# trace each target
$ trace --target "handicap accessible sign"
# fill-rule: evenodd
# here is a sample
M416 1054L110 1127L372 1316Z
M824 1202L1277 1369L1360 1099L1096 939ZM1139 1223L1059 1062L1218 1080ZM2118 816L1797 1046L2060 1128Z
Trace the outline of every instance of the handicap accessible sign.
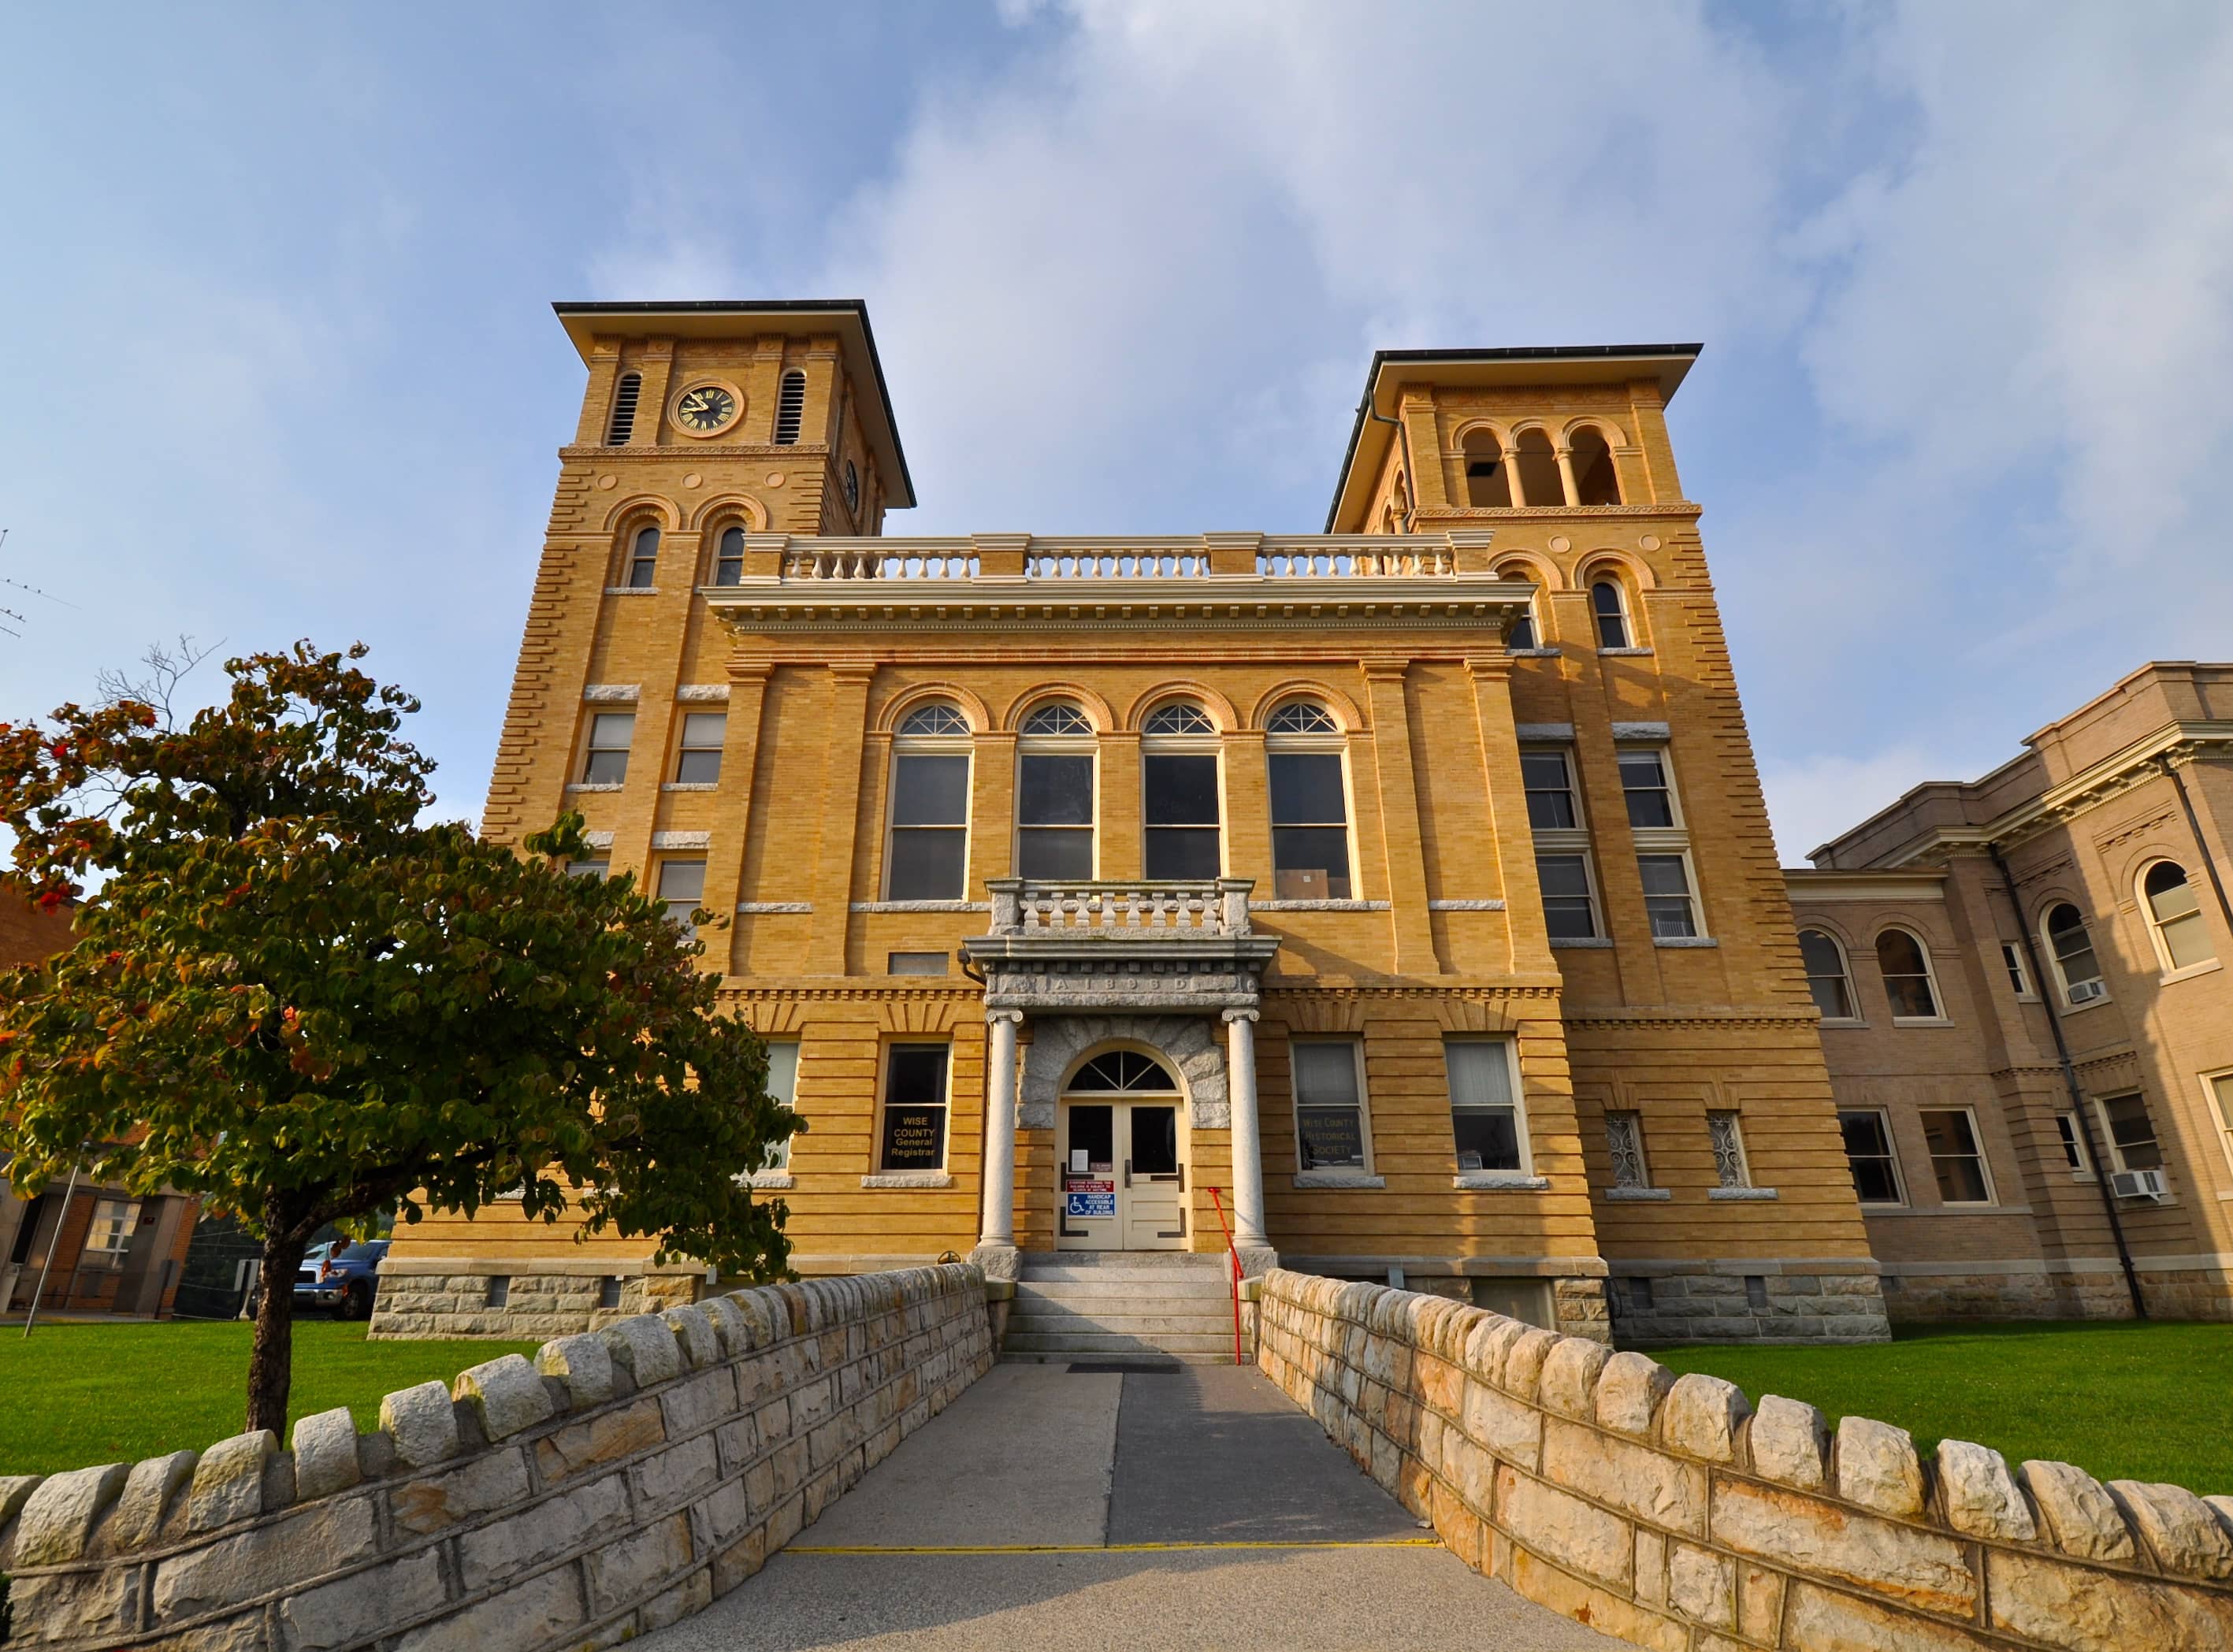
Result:
M1116 1213L1114 1180L1065 1178L1065 1215L1072 1219L1114 1218Z

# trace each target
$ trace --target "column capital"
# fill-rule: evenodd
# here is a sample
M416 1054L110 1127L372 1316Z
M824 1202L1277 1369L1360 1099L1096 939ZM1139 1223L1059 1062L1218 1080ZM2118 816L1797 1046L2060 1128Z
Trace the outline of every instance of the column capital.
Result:
M1020 1026L1025 1018L1022 1011L1009 1009L987 1011L986 1018L988 1024L997 1024L1003 1022L1012 1023Z
M1260 1012L1257 1009L1240 1008L1229 1008L1221 1011L1221 1019L1227 1024L1240 1022L1254 1023L1260 1019Z

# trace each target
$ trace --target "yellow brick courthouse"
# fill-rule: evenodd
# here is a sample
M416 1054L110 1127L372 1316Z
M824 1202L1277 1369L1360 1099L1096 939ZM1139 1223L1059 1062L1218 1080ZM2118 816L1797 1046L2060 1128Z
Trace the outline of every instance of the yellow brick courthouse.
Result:
M808 1274L889 1267L956 1252L1007 1276L1130 1259L1243 1258L1444 1292L1590 1336L1836 1338L1883 1336L1884 1313L1702 548L1664 421L1695 346L1387 352L1374 357L1324 534L1213 532L1158 537L883 537L915 496L863 305L791 302L559 306L589 374L577 435L565 449L484 824L511 842L577 808L604 857L582 873L634 872L680 915L709 907L704 965L775 1052L774 1072L811 1126L756 1180L788 1205L796 1266ZM701 1288L702 1272L650 1267L643 1241L588 1242L498 1208L407 1229L383 1272L381 1330L552 1330Z

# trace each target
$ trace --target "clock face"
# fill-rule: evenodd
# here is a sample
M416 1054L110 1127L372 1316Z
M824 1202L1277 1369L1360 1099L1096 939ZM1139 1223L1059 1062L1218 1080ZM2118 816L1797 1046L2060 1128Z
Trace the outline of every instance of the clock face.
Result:
M687 428L708 433L723 428L733 420L737 410L736 399L730 392L717 385L701 385L686 392L676 405L678 419Z

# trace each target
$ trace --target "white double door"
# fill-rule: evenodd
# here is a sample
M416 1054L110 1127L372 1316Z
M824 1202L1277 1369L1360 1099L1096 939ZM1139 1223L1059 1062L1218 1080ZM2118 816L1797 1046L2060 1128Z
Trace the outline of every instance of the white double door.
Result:
M1080 1098L1064 1101L1058 1129L1058 1245L1059 1249L1183 1249L1187 1246L1186 1179L1180 1098L1175 1095L1156 1098Z

